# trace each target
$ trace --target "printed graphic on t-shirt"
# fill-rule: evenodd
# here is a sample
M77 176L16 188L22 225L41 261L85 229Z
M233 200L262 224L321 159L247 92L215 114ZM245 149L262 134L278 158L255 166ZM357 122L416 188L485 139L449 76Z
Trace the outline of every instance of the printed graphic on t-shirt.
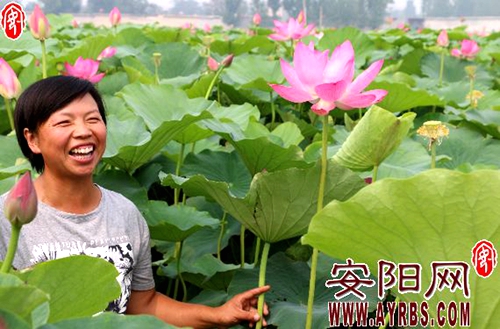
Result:
M115 266L119 273L117 279L121 288L121 295L117 299L110 303L106 311L110 311L118 313L124 313L131 294L132 272L134 261L131 243L122 243L114 245L90 247L88 243L73 242L66 245L67 249L61 248L62 244L59 243L55 244L52 243L34 246L32 251L33 257L31 261L33 265L45 261L63 258L73 255L85 255L102 258Z

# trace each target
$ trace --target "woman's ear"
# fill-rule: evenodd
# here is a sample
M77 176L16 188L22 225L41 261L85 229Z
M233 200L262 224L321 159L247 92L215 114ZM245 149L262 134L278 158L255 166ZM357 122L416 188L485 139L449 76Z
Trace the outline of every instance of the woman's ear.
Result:
M27 128L24 128L23 133L28 145L32 152L36 154L40 154L41 152L38 146L38 138L37 134L31 131Z

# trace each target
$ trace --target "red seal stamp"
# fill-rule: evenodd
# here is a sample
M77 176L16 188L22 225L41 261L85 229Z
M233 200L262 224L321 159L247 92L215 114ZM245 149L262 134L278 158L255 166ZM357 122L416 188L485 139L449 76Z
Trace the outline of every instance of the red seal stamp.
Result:
M10 39L15 40L21 36L26 25L26 16L22 6L15 2L10 2L4 6L1 12L0 20L1 26L3 30L6 37Z
M497 264L497 252L493 244L490 241L482 239L476 243L472 250L472 263L477 274L479 276L486 278L490 276L495 268Z

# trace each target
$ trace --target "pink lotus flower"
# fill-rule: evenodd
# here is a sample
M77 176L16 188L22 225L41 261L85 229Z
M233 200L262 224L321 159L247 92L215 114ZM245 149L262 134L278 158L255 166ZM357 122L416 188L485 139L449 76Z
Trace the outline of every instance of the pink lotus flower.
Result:
M38 5L35 5L33 13L29 16L29 25L31 33L36 39L40 40L44 40L48 38L50 34L50 28L48 20Z
M354 51L351 42L347 40L333 51L330 59L328 59L328 50L321 52L314 49L313 42L307 46L300 42L296 47L293 59L293 67L285 61L281 60L282 71L290 86L269 84L280 96L292 102L299 103L307 101L313 103L312 110L319 115L326 115L332 110L337 107L344 110L367 107L382 100L387 95L387 90L373 90L362 92L373 80L379 72L383 64L383 60L376 61L371 65L353 81L355 66Z
M99 66L99 62L91 59L83 59L82 57L78 57L73 67L69 63L65 63L66 72L63 74L76 77L88 80L93 83L97 83L104 77L104 73L97 74Z
M467 39L463 39L461 43L461 49L456 48L451 50L451 55L455 57L470 59L470 60L474 59L478 52L479 52L480 48L476 42L472 40Z
M257 26L261 24L262 19L260 14L259 13L255 13L252 20L253 24Z
M5 200L4 207L4 212L6 217L11 223L13 225L19 226L30 223L35 217L37 213L37 197L29 170L23 175L10 191Z
M448 36L447 31L443 29L438 36L437 40L437 44L442 47L448 47L449 43L449 39Z
M101 61L102 59L107 58L113 57L116 53L117 49L113 47L109 46L108 46L98 55L97 60L97 61Z
M73 28L78 28L79 25L77 20L75 19L73 19L72 24Z
M403 22L400 22L397 26L397 28L403 30L404 32L408 32L410 29L410 27Z
M206 33L210 33L211 31L211 27L210 25L206 23L204 26L204 30Z
M269 39L270 38L277 41L298 40L306 36L314 33L314 25L310 24L306 26L306 22L304 20L303 13L302 11L296 19L290 17L288 23L275 20L274 21L275 28L273 29L274 33L269 35Z
M113 27L118 25L120 22L121 18L121 14L118 8L116 7L115 7L110 11L109 16L109 18L110 22Z
M15 73L8 63L2 58L0 58L0 95L5 98L8 99L16 98L20 93L21 91L21 85Z

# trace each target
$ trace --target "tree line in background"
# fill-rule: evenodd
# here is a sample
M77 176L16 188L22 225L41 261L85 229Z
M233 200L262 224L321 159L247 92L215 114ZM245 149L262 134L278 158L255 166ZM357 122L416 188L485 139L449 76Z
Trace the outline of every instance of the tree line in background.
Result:
M272 27L274 19L282 20L287 17L296 17L301 10L305 11L309 22L314 22L321 27L330 27L355 26L361 28L378 28L383 22L384 18L387 14L387 7L393 0L267 0L252 0L248 2L237 0L211 0L202 4L194 0L175 0L174 5L168 12L172 14L217 15L223 17L223 23L236 27L248 25L254 13L259 13L262 17L262 26Z
M382 25L385 17L391 15L386 11L393 0L249 0L245 1L237 0L210 0L201 2L197 0L173 0L170 8L166 10L155 4L150 3L146 0L87 0L85 8L81 0L39 0L38 2L46 13L107 13L115 6L120 8L121 13L139 15L174 14L195 15L212 15L221 16L225 24L236 27L248 26L254 13L259 13L262 17L262 27L272 27L274 19L283 20L289 17L296 17L301 10L305 11L309 22L313 22L320 27L333 27L354 26L360 28L374 29ZM441 17L500 16L500 7L497 0L422 0L422 16ZM407 0L404 17L412 17L416 15L415 0ZM27 3L25 7L27 11L32 11L35 1ZM0 4L2 7L11 0L0 0Z

